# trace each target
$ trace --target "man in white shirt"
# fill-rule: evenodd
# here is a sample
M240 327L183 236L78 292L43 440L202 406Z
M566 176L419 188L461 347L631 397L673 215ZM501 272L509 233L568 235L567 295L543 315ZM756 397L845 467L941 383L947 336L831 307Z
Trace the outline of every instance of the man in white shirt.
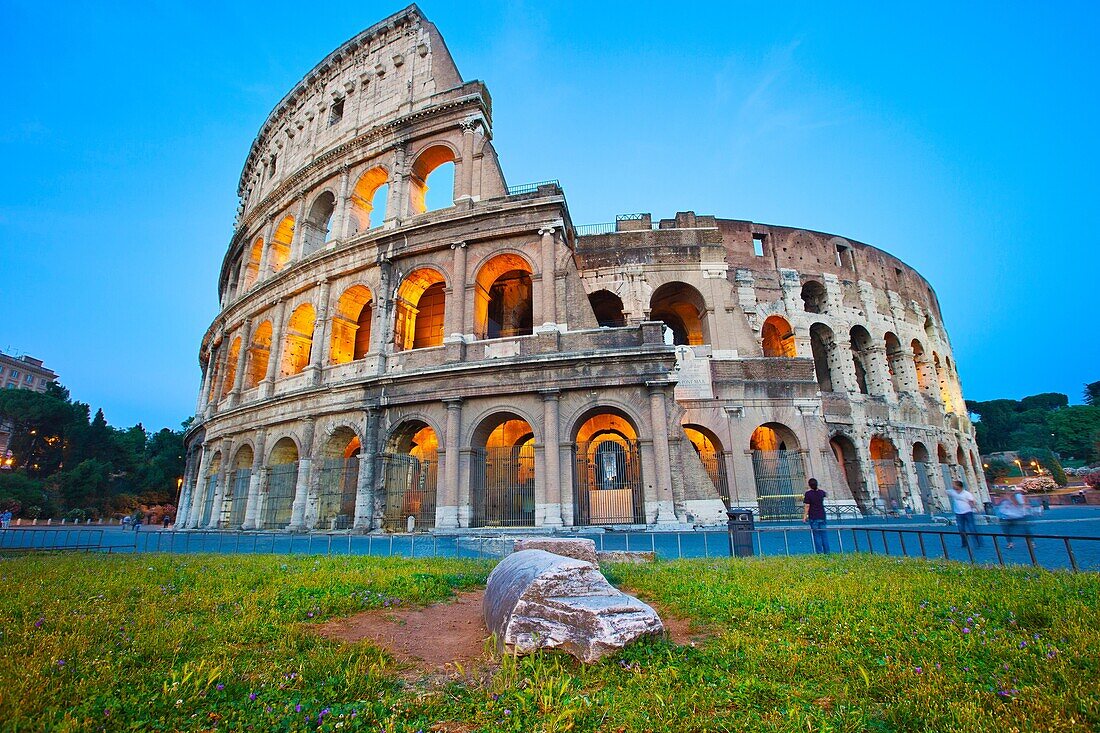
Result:
M961 481L956 480L947 492L954 511L961 538L962 547L968 547L968 534L973 535L976 548L981 546L981 539L976 527L975 512L977 505L974 495L965 488Z

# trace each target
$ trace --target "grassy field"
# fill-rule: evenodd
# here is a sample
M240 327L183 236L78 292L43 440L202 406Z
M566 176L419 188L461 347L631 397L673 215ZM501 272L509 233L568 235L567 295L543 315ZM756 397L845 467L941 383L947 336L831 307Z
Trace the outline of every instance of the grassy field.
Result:
M342 644L316 636L310 626L357 610L444 600L455 590L482 585L491 566L470 561L258 556L62 556L0 558L0 730L514 731L1092 731L1100 729L1100 577L1025 570L994 570L875 557L687 561L611 568L607 575L668 610L697 622L707 637L688 647L654 639L588 668L559 655L499 660L490 673L449 680L415 673L368 644Z

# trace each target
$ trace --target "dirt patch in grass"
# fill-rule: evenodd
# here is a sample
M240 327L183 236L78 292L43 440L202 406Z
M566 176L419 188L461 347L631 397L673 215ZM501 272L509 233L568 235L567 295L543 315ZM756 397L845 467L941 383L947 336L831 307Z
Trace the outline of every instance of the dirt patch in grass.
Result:
M482 609L484 589L457 594L452 600L424 607L402 607L368 611L327 622L318 628L320 634L328 638L349 642L369 641L383 648L400 661L407 662L426 672L453 672L457 661L467 671L491 662L486 655L488 631L484 623ZM677 645L692 645L706 638L709 634L689 620L673 616L648 600L658 610L670 640Z
M349 642L370 641L386 650L399 660L412 663L427 671L452 670L456 661L465 667L482 659L488 632L484 624L482 612L483 589L458 594L449 601L424 607L402 607L368 611L328 622L319 627L319 632L326 637Z

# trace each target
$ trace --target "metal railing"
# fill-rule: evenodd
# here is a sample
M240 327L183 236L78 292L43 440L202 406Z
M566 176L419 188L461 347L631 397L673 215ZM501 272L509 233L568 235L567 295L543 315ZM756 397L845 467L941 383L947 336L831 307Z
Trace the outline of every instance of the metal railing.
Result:
M617 226L615 222L608 222L606 223L600 223L580 225L576 226L575 230L578 236L588 236L612 233L617 232Z
M21 528L19 529L0 529L0 551L30 552L35 551L89 551L103 549L103 529L67 529L63 528L51 529Z
M541 188L545 186L552 186L560 188L560 182L556 179L522 184L507 187L507 195L512 196L536 192Z

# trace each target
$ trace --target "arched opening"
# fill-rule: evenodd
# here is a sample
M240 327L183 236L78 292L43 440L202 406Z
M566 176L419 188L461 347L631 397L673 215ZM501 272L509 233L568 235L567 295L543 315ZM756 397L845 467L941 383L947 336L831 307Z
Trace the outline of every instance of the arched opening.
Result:
M293 312L288 322L283 359L281 367L281 377L291 376L301 373L310 363L315 321L315 311L311 304L306 303L298 306Z
M264 321L254 330L248 356L245 384L247 390L256 387L266 376L269 362L272 334L272 325L270 321Z
M897 336L891 332L887 332L884 337L888 370L894 392L899 395L908 390L905 381L905 363L906 355Z
M925 353L923 346L919 340L913 339L911 343L911 347L913 354L913 363L919 391L923 394L930 395L931 391L932 376L929 375L930 364Z
M934 494L934 487L932 479L933 469L928 448L922 442L914 442L912 450L912 458L916 475L921 502L926 513L932 513L937 504Z
M405 532L411 527L416 530L426 530L435 526L439 445L437 435L433 428L418 419L401 423L392 433L380 458L381 485L385 503L383 510L383 529L393 532Z
M205 488L198 526L203 527L208 527L213 516L215 496L221 469L222 457L220 452L216 452L209 463L205 480Z
M240 528L243 524L245 519L254 455L252 448L246 444L238 449L233 460L233 471L227 483L227 494L222 503L222 515L218 525L223 528Z
M868 375L870 364L871 336L864 327L856 325L850 331L850 339L852 359L855 372L856 384L859 393L870 394L868 387Z
M963 483L966 490L971 490L971 482L968 476L968 463L966 459L965 453L961 445L957 447L955 459L958 468L959 478Z
M208 386L207 402L212 403L216 402L218 398L217 388L219 375L221 374L223 366L220 356L221 354L221 349L215 349L208 360L208 369L209 375Z
M794 332L788 321L781 316L773 315L766 319L761 330L761 334L763 353L765 357L777 357L792 358L796 356L796 350Z
M622 300L615 294L606 290L600 290L588 295L589 301L597 321L600 327L622 327L626 325L626 319L624 313Z
M221 397L223 399L231 392L236 378L237 368L241 346L241 338L238 336L232 340L226 359L225 372L225 378L223 381Z
M955 411L951 393L948 373L941 364L939 355L934 351L932 359L939 388L941 399L945 413L952 413Z
M870 453L879 491L879 495L875 502L878 509L884 513L895 514L901 510L902 504L902 495L899 477L899 463L897 449L890 439L880 435L874 435L870 442Z
M330 359L332 364L342 364L361 359L370 351L371 341L371 329L373 314L373 300L371 291L360 283L345 291L339 298L331 324L332 335L330 349Z
M801 516L801 497L805 489L805 474L797 437L791 429L779 423L767 423L756 428L750 437L750 446L760 519L793 519Z
M493 257L481 267L477 275L474 302L475 328L479 338L490 339L528 335L532 333L533 318L531 268L527 260L517 254L505 253Z
M485 419L473 434L471 465L471 491L473 506L472 527L535 526L535 493L534 438L530 423L513 414L498 414Z
M709 341L704 324L706 309L705 302L701 294L690 285L678 281L660 286L651 296L649 320L663 322L671 330L671 343L677 345L704 345ZM666 333L666 340L670 337Z
M282 437L272 448L267 465L266 488L262 499L259 524L261 529L283 529L290 523L292 507L297 483L299 463L299 454L296 443L290 437Z
M700 459L719 496L729 509L730 499L726 468L721 442L713 432L702 426L696 425L683 425L684 431Z
M810 329L810 337L811 351L814 359L815 371L820 391L825 392L832 392L837 390L838 385L843 383L838 380L834 380L833 352L835 352L835 338L831 329L823 323L814 323Z
M863 474L857 449L851 439L846 436L837 434L830 439L829 444L835 460L833 465L837 473L836 480L843 482L847 486L861 513L867 514L872 510L862 478Z
M644 492L637 431L631 420L623 414L611 409L598 408L582 418L574 433L574 480L575 524L582 526L645 523Z
M426 267L411 272L404 280L398 290L396 308L394 334L394 347L396 351L442 346L445 309L445 285L442 275L437 271Z
M822 314L826 312L827 304L827 293L825 287L819 282L810 280L806 282L801 289L801 298L803 302L804 310L808 313Z
M454 167L455 155L451 149L442 145L434 145L423 151L412 165L409 181L411 213L415 215L428 211L452 206L454 201ZM428 195L432 188L439 192Z
M289 261L295 226L295 221L293 217L288 215L279 223L269 244L269 261L272 274L282 271Z
M264 242L261 237L257 237L254 241L249 251L248 259L244 269L241 293L246 292L250 290L257 281L259 276L262 259Z
M351 234L381 226L386 216L389 185L387 171L380 167L373 167L362 174L356 182L351 196L350 223Z
M336 203L334 194L329 191L325 191L316 198L311 206L305 222L305 227L302 233L302 250L304 256L320 249L329 241L334 238L332 227L332 221Z
M319 475L316 528L326 530L350 529L354 522L359 470L360 441L355 431L343 425L335 430L322 449L322 460Z

